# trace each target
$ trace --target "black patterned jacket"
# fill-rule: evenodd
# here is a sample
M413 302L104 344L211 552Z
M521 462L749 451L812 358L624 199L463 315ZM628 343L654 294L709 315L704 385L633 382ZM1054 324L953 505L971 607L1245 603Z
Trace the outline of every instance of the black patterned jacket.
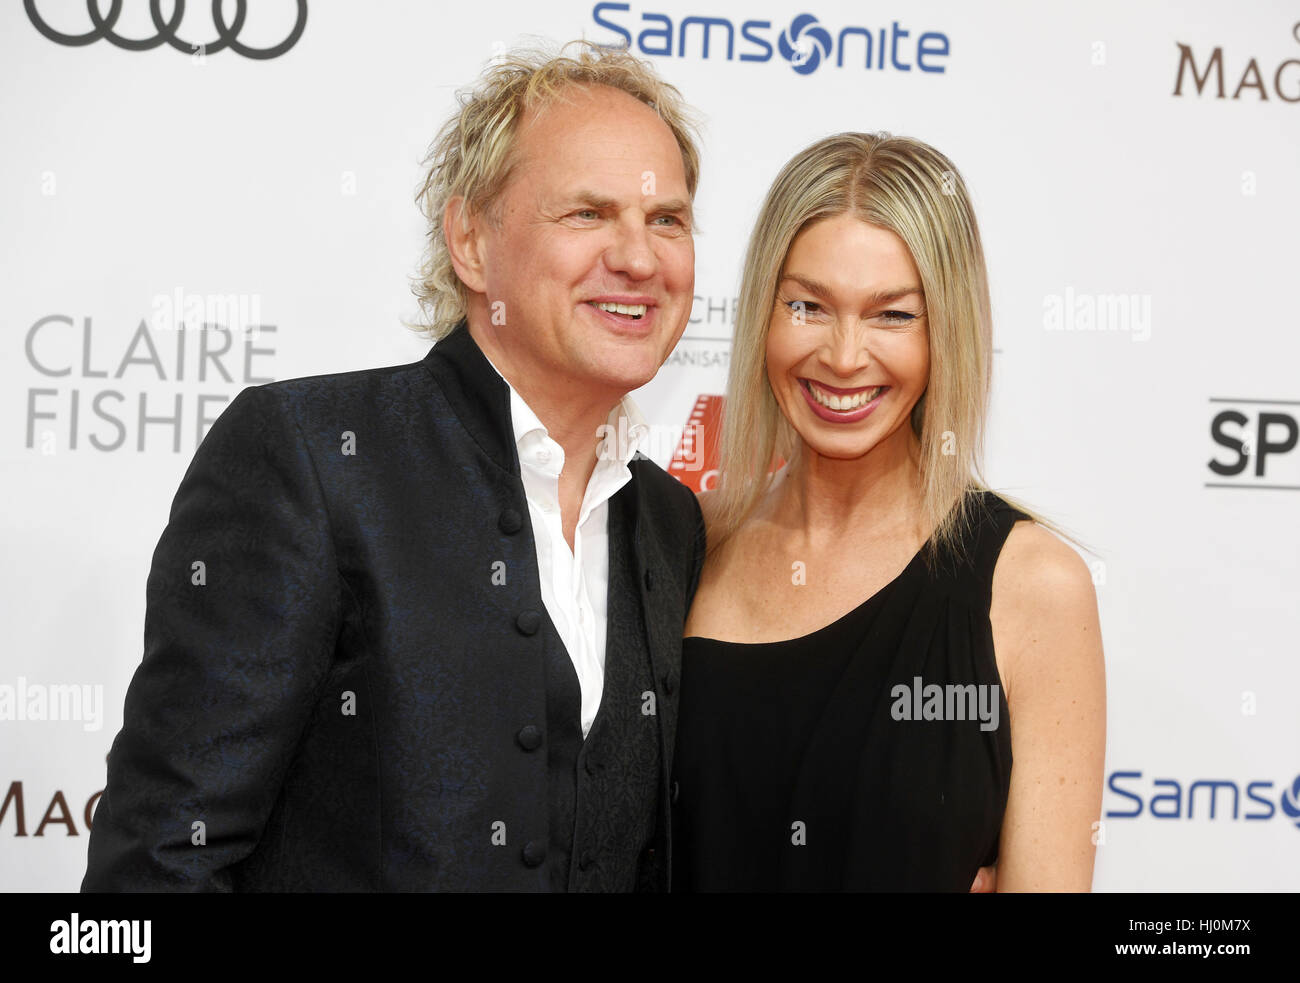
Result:
M407 365L282 381L241 391L213 425L180 484L148 578L143 660L130 685L91 834L84 891L545 891L545 870L525 863L516 844L547 839L547 763L520 746L521 725L546 718L543 669L530 628L544 608L505 383L490 366L463 324L419 361ZM703 563L704 525L692 492L642 456L631 461L638 588L654 672L662 765L658 793L663 854L671 851L669 795L683 624ZM509 850L492 846L492 823L513 816ZM510 571L507 588L491 583L497 560ZM670 855L659 856L657 886L665 888Z

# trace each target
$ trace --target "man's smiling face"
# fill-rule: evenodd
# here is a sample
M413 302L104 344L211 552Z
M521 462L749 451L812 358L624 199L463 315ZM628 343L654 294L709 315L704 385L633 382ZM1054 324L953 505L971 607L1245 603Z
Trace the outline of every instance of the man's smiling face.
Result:
M691 204L680 149L671 131L651 108L624 92L600 85L567 88L560 99L522 118L510 175L489 219L479 223L484 277L493 335L518 373L614 399L649 382L675 346L688 321L695 287Z

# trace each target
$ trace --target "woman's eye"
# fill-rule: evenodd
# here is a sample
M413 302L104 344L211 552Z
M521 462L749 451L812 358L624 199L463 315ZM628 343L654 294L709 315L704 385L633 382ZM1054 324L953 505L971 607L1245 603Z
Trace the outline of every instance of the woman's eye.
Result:
M905 323L915 319L916 315L901 311L887 311L878 316L884 320L893 323Z
M817 303L798 300L787 301L786 305L789 309L797 314L800 313L809 314L819 312L821 308Z

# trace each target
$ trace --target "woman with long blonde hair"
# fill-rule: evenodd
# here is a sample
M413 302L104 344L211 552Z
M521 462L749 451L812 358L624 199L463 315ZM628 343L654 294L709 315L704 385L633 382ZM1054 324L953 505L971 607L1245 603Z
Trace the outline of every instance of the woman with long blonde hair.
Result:
M988 489L979 474L992 364L991 315L983 249L966 185L949 159L920 141L883 134L843 133L809 146L784 166L763 203L745 258L724 418L719 487L700 498L709 526L709 555L686 627L674 791L674 882L687 890L968 890L980 866L996 863L998 890L1088 890L1091 885L1105 743L1104 667L1095 595L1088 566L1033 511Z

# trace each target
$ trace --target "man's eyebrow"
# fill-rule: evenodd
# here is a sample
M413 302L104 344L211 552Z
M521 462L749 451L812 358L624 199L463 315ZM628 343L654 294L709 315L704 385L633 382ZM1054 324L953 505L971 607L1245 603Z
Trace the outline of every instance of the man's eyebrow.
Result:
M865 299L865 306L873 306L892 302L914 294L923 296L923 292L919 286L904 286L875 292ZM814 294L824 299L830 299L833 295L833 291L829 287L813 278L797 273L787 273L781 279L786 280L793 280Z
M564 197L565 207L584 206L604 210L616 210L620 203L608 195L588 190L578 190ZM648 210L656 214L672 214L690 219L693 215L692 205L689 199L674 198L652 204Z
M692 204L688 199L674 198L658 203L652 210L659 213L683 215L689 217L692 213Z
M601 209L614 209L618 204L616 200L606 195L587 190L578 190L564 197L565 205L583 205Z

